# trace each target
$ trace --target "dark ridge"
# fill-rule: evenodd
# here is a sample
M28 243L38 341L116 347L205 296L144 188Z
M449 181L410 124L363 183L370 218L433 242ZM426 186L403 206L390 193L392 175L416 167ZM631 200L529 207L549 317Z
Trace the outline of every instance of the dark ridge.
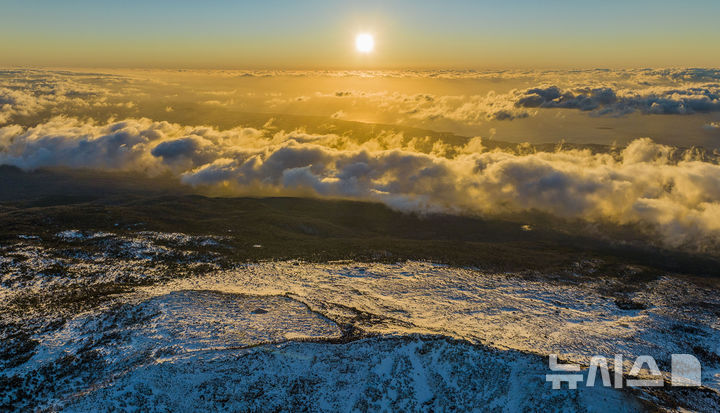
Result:
M146 230L231 236L231 257L240 261L253 261L267 259L301 259L309 261L322 261L346 259L391 262L408 259L427 260L461 266L474 266L490 270L511 271L534 270L547 272L574 273L578 262L599 260L592 273L607 276L622 276L641 282L667 272L720 277L720 259L709 255L665 250L651 246L631 228L602 229L607 238L601 239L587 231L584 223L562 221L536 212L496 219L438 214L422 215L398 212L381 204L357 201L298 198L225 198L200 196L168 177L148 178L140 174L69 170L23 172L15 167L0 167L0 240L16 239L19 234L43 235L43 239L53 239L52 234L65 229L96 230L123 232ZM628 271L627 265L643 266L642 270ZM532 231L522 230L524 224L532 224ZM252 248L259 243L263 248Z

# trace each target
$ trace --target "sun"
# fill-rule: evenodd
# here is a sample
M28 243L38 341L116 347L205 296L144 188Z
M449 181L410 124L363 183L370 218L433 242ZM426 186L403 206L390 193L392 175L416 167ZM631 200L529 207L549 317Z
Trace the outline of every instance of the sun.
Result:
M374 48L374 37L370 34L365 33L361 33L356 36L355 45L356 43L356 49L358 52L366 54L372 52Z

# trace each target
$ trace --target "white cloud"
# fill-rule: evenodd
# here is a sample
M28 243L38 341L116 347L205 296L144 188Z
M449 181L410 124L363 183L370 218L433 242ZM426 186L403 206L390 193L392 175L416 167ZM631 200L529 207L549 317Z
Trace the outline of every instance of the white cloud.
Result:
M682 87L657 87L638 89L624 89L617 91L610 87L562 89L556 86L532 88L525 91L516 99L515 106L519 108L553 108L576 109L583 111L590 111L597 115L622 115L637 111L646 114L689 114L713 112L720 111L720 85L695 86L691 85Z
M600 153L572 150L541 152L526 144L506 151L488 150L479 137L463 142L385 132L373 132L373 136L280 130L287 123L271 114L263 127L225 129L155 121L144 118L102 122L51 115L100 108L137 110L129 96L136 97L140 108L152 89L164 97L181 95L199 105L210 97L219 98L210 105L238 106L254 98L253 109L291 105L309 105L334 118L351 119L357 113L380 114L411 125L448 124L478 125L490 121L531 117L543 109L562 108L584 111L594 115L620 116L626 113L688 114L720 111L720 71L707 69L663 70L547 72L408 71L384 72L284 72L280 71L188 73L200 80L183 89L165 78L166 72L149 72L141 78L28 70L0 72L0 162L30 169L56 166L173 173L187 184L222 188L239 195L275 194L349 198L382 202L402 210L481 214L513 213L534 210L570 219L627 224L639 223L655 232L666 246L702 249L718 248L720 236L720 173L717 156L698 150L682 151L644 139L635 140L627 148ZM190 92L207 78L203 76L244 79L280 77L360 77L434 78L463 81L480 79L505 86L502 92L451 94L460 89L419 93L341 89L313 93L299 86L291 92L268 89L247 92L238 86L225 92L212 83L210 92ZM183 117L183 102L163 101L157 104L159 116ZM44 112L47 119L28 129L11 123L15 118ZM309 113L310 106L291 107L286 113ZM706 130L717 130L716 122L704 121Z
M537 152L521 148L511 152L485 150L479 137L459 146L423 139L409 139L397 134L383 134L360 144L343 136L238 128L223 131L208 127L191 127L139 118L101 124L56 117L50 122L28 129L12 126L0 128L0 162L27 168L61 166L144 171L151 173L171 171L189 185L218 186L239 195L306 195L378 201L402 210L484 214L531 211L540 211L564 218L623 224L642 223L658 233L666 246L701 249L716 248L720 239L720 166L715 159L703 161L691 151L682 151L639 138L617 153L595 153L585 150L562 150L554 152Z

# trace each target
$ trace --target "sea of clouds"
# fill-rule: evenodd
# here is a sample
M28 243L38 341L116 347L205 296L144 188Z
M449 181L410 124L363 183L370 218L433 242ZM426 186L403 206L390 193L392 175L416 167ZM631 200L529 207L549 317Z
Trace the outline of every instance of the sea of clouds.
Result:
M0 126L0 163L27 169L62 167L145 172L151 175L170 173L186 184L201 188L218 188L237 195L292 195L365 200L385 203L393 208L406 211L488 215L537 211L566 219L619 224L637 224L658 235L659 242L668 247L708 251L718 248L720 237L720 167L717 154L702 150L680 149L640 138L621 148L610 147L602 151L557 148L551 151L538 151L528 144L502 149L488 149L480 136L455 144L433 138L407 137L400 133L380 132L361 141L342 134L279 130L269 122L262 128L239 127L224 129L154 120L142 117L100 121L56 114L32 126L11 123L14 116L59 104L86 105L127 105L131 101L113 100L113 96L133 95L106 87L91 88L55 74L56 84L34 71L23 80L7 81L0 91L0 105L4 126ZM471 98L448 114L447 105L428 95L411 101L421 106L414 112L439 111L444 116L497 116L501 113L527 113L528 108L538 109L560 107L618 115L631 111L666 114L719 111L718 85L697 87L719 77L718 72L666 72L662 82L678 77L685 86L652 86L644 92L621 92L611 88L542 86L508 92L515 97L495 106L499 111L476 110ZM347 91L332 98L343 99L363 92ZM688 83L686 76L695 76L701 80ZM408 96L394 96L403 103ZM388 99L388 95L370 97Z

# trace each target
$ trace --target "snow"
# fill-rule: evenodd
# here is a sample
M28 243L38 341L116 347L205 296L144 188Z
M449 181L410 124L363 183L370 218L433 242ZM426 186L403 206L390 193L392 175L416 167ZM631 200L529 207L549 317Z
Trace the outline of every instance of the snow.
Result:
M669 275L629 288L621 278L588 276L561 278L552 274L498 273L419 262L384 264L347 261L323 264L292 261L216 266L217 252L192 248L221 245L223 238L143 231L124 235L67 230L55 235L68 249L56 249L28 240L0 247L0 314L2 325L21 327L0 330L6 354L25 353L26 357L0 359L0 405L23 409L47 408L74 411L143 410L373 410L438 411L455 407L461 410L635 411L638 397L657 402L655 395L600 387L553 391L545 380L548 354L586 367L592 355L625 355L626 372L637 355L653 355L666 376L671 353L703 354L703 385L712 397L698 402L702 411L718 407L720 387L720 298L714 288ZM77 308L16 308L18 303L51 301L66 289L92 290L104 286L125 286L98 303ZM596 261L578 262L578 273L591 274Z
M304 410L345 411L443 411L453 408L463 411L484 410L492 404L499 411L607 411L626 412L639 410L639 403L630 396L612 389L597 388L580 390L581 397L568 397L567 391L550 391L542 379L544 359L517 352L500 352L446 339L410 336L366 339L345 344L307 343L292 342L237 351L231 354L217 353L211 357L194 353L173 361L148 364L90 393L69 402L65 411L107 410L111 409L149 411L168 410L182 412L214 410L245 411Z
M24 240L38 240L42 239L38 236L32 235L19 234L21 235L18 235L18 238Z
M83 233L77 230L67 230L57 233L56 237L66 241L79 240L85 239L86 237Z
M712 290L704 290L679 279L664 277L652 282L631 298L648 306L645 310L623 310L616 305L615 300L602 293L617 281L603 279L572 283L534 279L515 274L488 274L473 270L434 266L419 261L396 264L335 265L279 263L254 264L219 273L215 277L191 278L147 288L154 291L179 288L208 289L247 294L286 294L306 303L309 307L337 320L356 317L356 311L381 316L383 321L359 325L366 333L401 334L417 333L440 334L502 349L510 349L541 354L559 354L563 359L586 365L594 354L611 358L616 354L634 356L647 354L669 362L671 353L692 353L692 348L699 345L716 352L720 334L717 316L696 306L700 302L720 309L720 297ZM719 378L707 376L707 385L720 390Z

